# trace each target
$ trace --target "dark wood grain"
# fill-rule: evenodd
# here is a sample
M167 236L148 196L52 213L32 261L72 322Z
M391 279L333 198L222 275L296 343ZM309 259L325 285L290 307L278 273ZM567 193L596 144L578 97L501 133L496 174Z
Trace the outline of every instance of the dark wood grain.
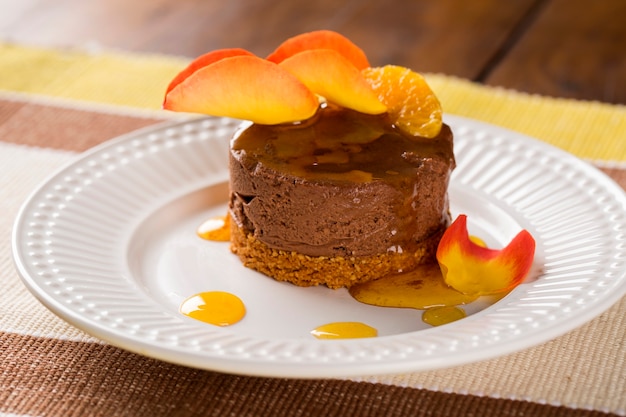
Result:
M352 38L365 48L374 66L392 63L410 67L419 71L430 72L440 72L472 79L476 77L495 52L506 39L510 31L532 6L534 0L516 0L504 2L496 0L482 1L421 1L405 2L399 1L394 5L390 5L386 0L366 2L346 25L345 32L350 33Z
M535 21L485 80L489 84L509 87L540 94L560 97L596 100L612 103L626 103L626 1L599 0L595 1L581 0L553 0L547 3Z
M624 80L626 69L626 2L622 0L479 0L349 0L345 1L327 0L89 0L0 0L0 39L47 46L98 46L134 51L162 53L193 57L212 49L228 47L243 47L264 57L286 38L302 32L323 28L336 30L348 36L365 50L374 66L391 63L407 66L422 72L438 72L528 92L563 97L597 100L613 103L626 103Z

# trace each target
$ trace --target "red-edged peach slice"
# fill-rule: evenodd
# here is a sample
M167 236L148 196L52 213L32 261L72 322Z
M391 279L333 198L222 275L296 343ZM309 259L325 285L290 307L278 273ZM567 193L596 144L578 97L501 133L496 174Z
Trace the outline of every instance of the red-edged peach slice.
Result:
M323 97L328 101L350 109L369 114L382 114L388 109L379 99L373 89L359 70L348 60L336 51L328 49L316 49L300 52L284 60L278 65L293 74L299 79L313 92Z
M247 120L261 124L278 124L304 120L313 116L319 105L319 100L304 84L288 71L275 64L255 56L243 56L225 58L197 70L170 91L166 96L163 107L175 111L199 113Z
M296 54L307 50L322 49L329 49L334 50L339 53L351 62L357 69L361 70L370 66L364 51L357 46L347 38L337 32L326 30L320 30L301 34L288 39L284 42L272 53L266 58L270 61L279 63Z
M211 51L196 58L171 81L166 91L166 94L200 68L204 67L225 58L244 55L249 56L253 56L252 53L240 48L231 48L229 49L222 49Z
M520 231L507 246L500 250L489 249L474 243L469 237L467 227L467 217L460 214L445 232L438 246L437 257L445 282L453 288L465 294L472 295L483 295L494 294L510 290L522 282L532 266L535 249L535 242L532 236L525 230Z

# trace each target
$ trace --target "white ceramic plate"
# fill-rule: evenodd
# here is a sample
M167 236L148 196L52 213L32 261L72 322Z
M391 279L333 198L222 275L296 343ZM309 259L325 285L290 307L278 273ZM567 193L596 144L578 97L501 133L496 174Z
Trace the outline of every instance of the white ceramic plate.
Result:
M491 246L505 245L522 227L530 231L537 241L536 261L541 272L493 305L480 301L468 306L468 318L433 329L422 323L420 310L371 307L354 301L345 291L322 288L300 288L275 281L243 267L224 243L203 241L195 236L195 228L209 216L225 214L227 191L227 154L229 138L238 123L227 119L207 118L135 132L93 149L40 185L25 204L16 220L13 239L14 259L25 284L42 303L71 324L114 345L142 354L183 365L240 374L288 377L324 377L407 372L447 367L500 356L544 342L579 326L608 308L626 292L626 198L624 192L604 174L566 153L523 135L463 118L448 117L455 133L455 151L458 163L449 188L453 214L468 213L470 232L485 238ZM241 323L223 329L182 316L177 310L182 299L208 289L233 292L243 300L249 312ZM309 332L318 325L336 321L361 321L379 329L379 338L340 340L316 340Z

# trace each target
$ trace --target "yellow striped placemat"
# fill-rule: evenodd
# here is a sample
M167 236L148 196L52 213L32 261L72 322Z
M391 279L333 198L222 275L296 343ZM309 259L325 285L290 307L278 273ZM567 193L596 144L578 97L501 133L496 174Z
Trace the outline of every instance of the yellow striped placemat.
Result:
M87 50L53 50L0 43L0 90L37 94L61 98L157 110L161 105L165 88L173 76L188 63L189 59L160 55L142 55L105 51L91 53ZM587 160L610 163L626 161L626 106L610 105L601 103L550 98L479 85L462 79L438 74L427 74L427 79L443 104L445 113L468 117L506 127L542 140Z

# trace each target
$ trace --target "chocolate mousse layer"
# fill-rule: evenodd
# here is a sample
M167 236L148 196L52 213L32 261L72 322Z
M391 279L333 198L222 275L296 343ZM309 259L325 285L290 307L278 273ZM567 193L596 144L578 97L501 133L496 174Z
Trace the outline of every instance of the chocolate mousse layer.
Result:
M230 212L235 225L243 232L272 249L317 257L365 257L389 253L405 253L419 249L422 244L440 233L449 222L447 190L450 174L454 167L453 136L449 127L444 125L439 135L431 139L411 136L395 128L385 116L371 116L344 109L328 106L321 109L314 118L303 123L273 126L253 124L241 131L232 139L230 157Z

